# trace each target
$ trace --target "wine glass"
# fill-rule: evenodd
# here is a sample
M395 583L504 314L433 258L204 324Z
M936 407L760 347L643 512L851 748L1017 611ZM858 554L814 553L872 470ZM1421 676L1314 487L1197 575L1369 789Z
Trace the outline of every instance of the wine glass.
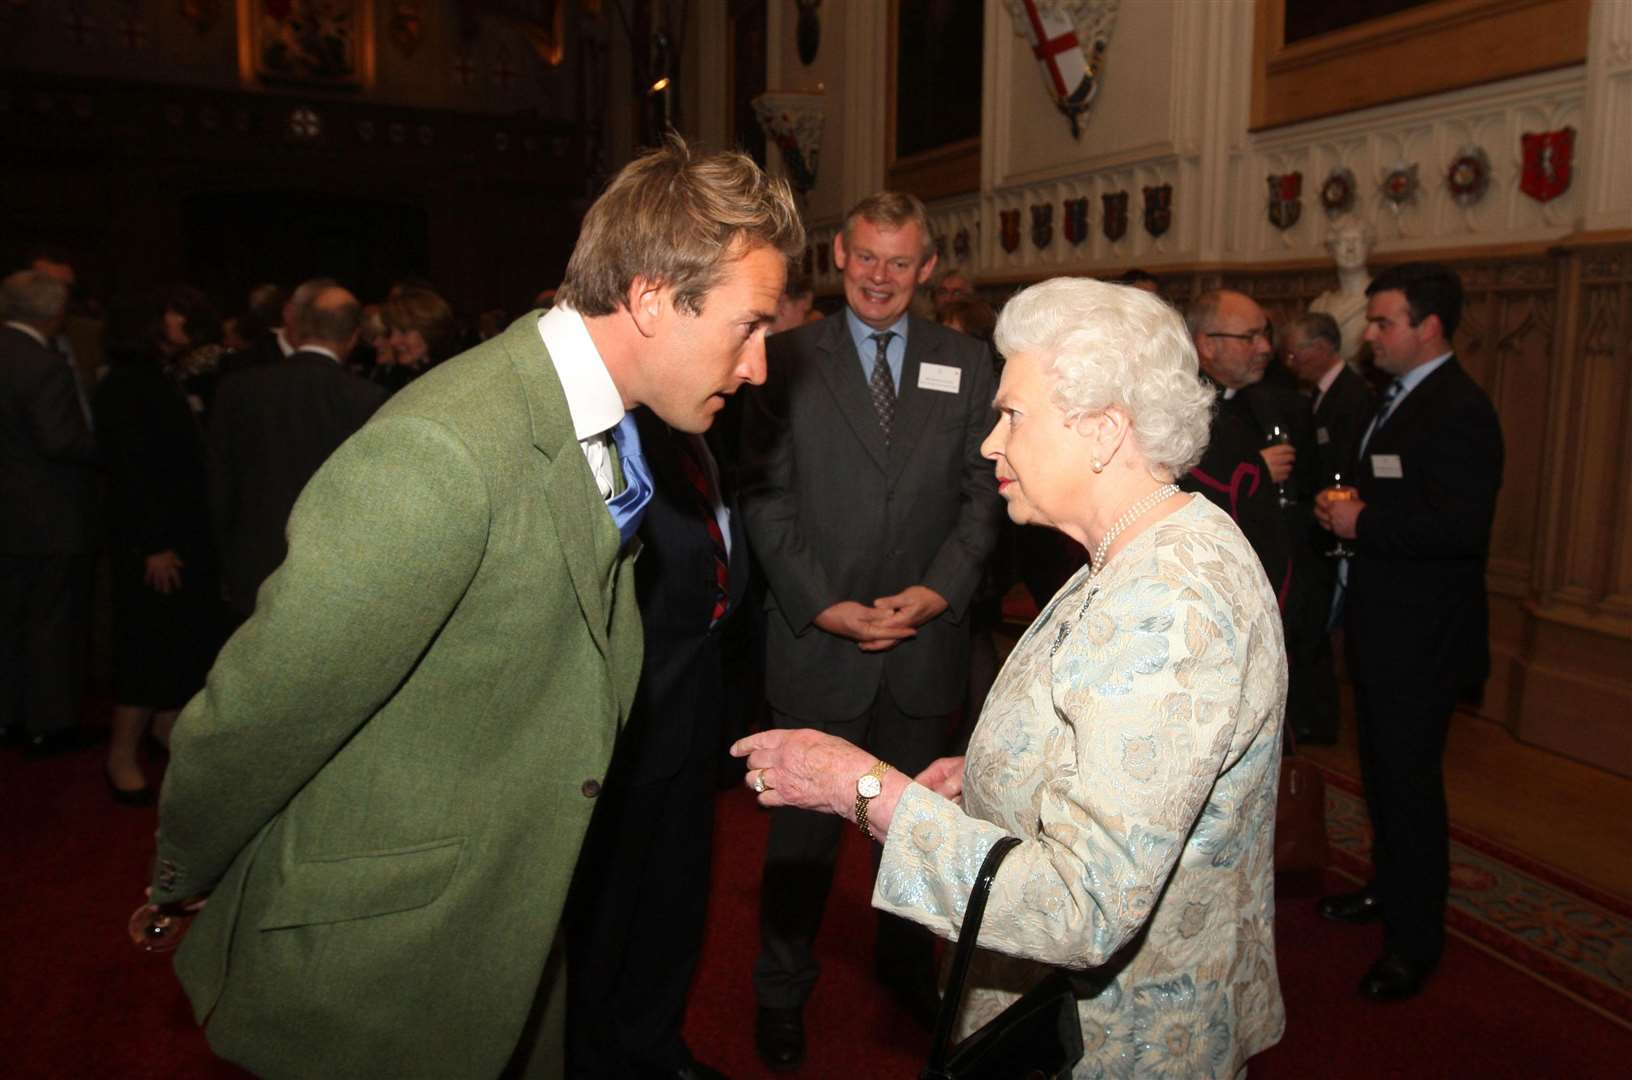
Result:
M1324 493L1328 501L1348 501L1357 499L1359 495L1358 490L1345 482L1341 472L1334 472L1332 483ZM1344 543L1342 539L1334 536L1335 546L1324 553L1328 558L1345 559L1353 557L1356 553Z
M176 948L190 923L193 913L177 905L156 905L148 901L133 911L127 923L127 930L130 940L141 950L152 953L166 953Z
M1290 435L1283 430L1279 425L1275 425L1266 436L1265 446L1273 446L1290 445L1292 441ZM1284 509L1294 504L1297 500L1288 493L1285 483L1276 483L1279 506Z

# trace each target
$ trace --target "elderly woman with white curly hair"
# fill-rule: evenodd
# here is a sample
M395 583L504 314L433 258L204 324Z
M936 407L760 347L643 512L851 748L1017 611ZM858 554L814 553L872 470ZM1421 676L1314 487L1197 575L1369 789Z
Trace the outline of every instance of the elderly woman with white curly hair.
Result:
M955 939L983 856L1005 835L1023 841L998 868L958 1029L973 1032L1055 967L1074 970L1086 1053L1075 1076L1234 1077L1252 1055L1276 1043L1285 1025L1273 944L1273 825L1287 665L1275 598L1253 549L1226 514L1174 484L1202 455L1212 403L1182 318L1159 299L1132 288L1062 277L1025 289L1002 311L994 341L1007 360L996 399L998 423L983 444L1013 521L1056 528L1090 549L1093 561L1064 585L1016 645L989 695L964 757L943 759L912 779L846 742L812 731L766 731L735 744L762 803L827 811L855 820L884 845L872 903Z

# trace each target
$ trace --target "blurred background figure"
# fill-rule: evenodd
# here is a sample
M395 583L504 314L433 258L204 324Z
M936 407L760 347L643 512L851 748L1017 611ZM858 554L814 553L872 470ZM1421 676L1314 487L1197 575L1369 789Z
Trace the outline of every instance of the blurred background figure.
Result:
M222 383L209 431L208 476L214 535L222 557L226 599L237 615L246 618L253 612L259 587L286 558L285 527L298 496L323 462L381 406L388 395L382 387L347 370L346 361L359 336L362 309L352 293L331 283L296 310L289 328L302 345L280 364L257 367Z
M62 331L70 290L60 278L32 269L7 276L0 285L0 465L0 731L33 754L48 754L84 745L78 722L83 687L93 559L98 543L95 444L67 362L49 343Z
M110 367L93 400L108 488L109 546L113 604L113 709L106 767L108 785L117 803L146 806L156 800L138 759L139 742L151 721L153 737L165 744L177 712L201 687L220 641L218 585L209 529L201 432L181 384L166 373L150 335L152 309L128 303L110 309L102 344ZM175 325L175 292L165 315L167 327Z
M158 346L169 376L180 385L193 412L202 419L207 414L220 373L219 368L226 351L222 345L222 320L218 310L203 292L192 285L175 285L168 291L157 333Z
M1160 296L1161 292L1159 280L1151 273L1141 268L1134 267L1128 269L1115 283L1142 290Z
M962 271L955 269L947 269L936 281L932 289L932 296L938 321L946 322L941 312L945 306L955 301L973 298L975 293L972 283Z
M790 273L783 293L778 302L775 320L767 332L773 334L799 327L808 321L813 309L814 297L810 279Z
M394 294L382 306L382 316L388 331L387 343L392 353L392 364L376 368L374 380L392 393L458 352L458 325L451 308L443 298L431 289L413 285L393 289Z

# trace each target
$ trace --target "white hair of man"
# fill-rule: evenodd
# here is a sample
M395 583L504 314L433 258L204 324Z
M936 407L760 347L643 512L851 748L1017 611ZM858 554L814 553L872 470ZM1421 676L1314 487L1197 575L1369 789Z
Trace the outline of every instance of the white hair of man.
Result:
M0 318L21 322L36 327L49 326L61 317L66 309L69 293L69 286L58 277L39 270L22 270L9 275L0 284Z
M1181 476L1199 461L1207 444L1215 393L1201 378L1194 344L1179 313L1160 298L1143 290L1084 278L1054 278L1025 289L1003 306L993 340L1000 354L1011 357L1022 353L1041 358L1054 380L1053 399L1070 423L1116 406L1128 416L1133 437L1152 471Z

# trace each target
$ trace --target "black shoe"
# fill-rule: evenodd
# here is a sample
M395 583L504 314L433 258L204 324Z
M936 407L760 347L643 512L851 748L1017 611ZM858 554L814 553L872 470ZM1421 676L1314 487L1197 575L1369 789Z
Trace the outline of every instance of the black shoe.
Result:
M1392 951L1387 951L1373 966L1361 981L1359 989L1362 996L1378 1002L1389 1002L1407 999L1419 993L1432 967L1419 965Z
M112 776L104 770L104 777L114 801L122 806L143 807L152 806L158 800L152 785L145 784L135 789L125 789L117 786Z
M774 1071L790 1071L799 1067L805 1059L805 1037L802 1016L802 1007L780 1008L760 1006L757 1013L755 1037L757 1050L763 1062Z
M1365 889L1353 892L1337 894L1320 899L1318 906L1319 915L1327 919L1355 924L1369 923L1380 918L1382 914L1381 900L1373 893Z
M693 1061L668 1075L676 1080L729 1080L724 1074L702 1062Z

